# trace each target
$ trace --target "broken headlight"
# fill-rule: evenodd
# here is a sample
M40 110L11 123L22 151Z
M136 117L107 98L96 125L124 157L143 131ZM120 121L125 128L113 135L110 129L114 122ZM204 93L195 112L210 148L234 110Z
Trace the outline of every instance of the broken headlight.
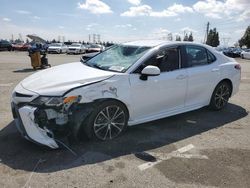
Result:
M42 105L49 106L53 106L58 107L64 104L71 104L75 102L79 102L81 98L80 96L76 96L60 97L53 97L41 96L35 99L31 102L32 105L36 105L40 106Z

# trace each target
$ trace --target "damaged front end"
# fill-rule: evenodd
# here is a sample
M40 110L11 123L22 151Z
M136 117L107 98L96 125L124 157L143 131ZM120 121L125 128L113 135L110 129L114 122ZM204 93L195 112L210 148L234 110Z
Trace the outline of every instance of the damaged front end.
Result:
M83 117L78 114L87 114L83 113L83 109L80 103L81 96L55 97L40 96L35 99L29 103L18 107L14 104L12 105L13 113L17 126L19 130L26 139L33 141L40 144L45 145L53 149L58 148L63 139L66 138L75 132L80 126L81 120ZM79 117L75 117L78 115Z

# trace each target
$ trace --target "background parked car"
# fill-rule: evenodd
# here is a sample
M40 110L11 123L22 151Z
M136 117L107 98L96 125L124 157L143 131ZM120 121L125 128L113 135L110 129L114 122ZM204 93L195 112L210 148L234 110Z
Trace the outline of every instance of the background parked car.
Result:
M82 44L78 43L75 43L71 44L68 48L67 54L79 54L87 52L86 51L86 47Z
M49 52L47 53L59 53L57 54L63 53L67 53L68 49L68 46L63 43L51 43L53 44L49 44L51 45L49 46L47 51Z
M250 59L250 49L247 49L243 51L242 50L241 55L242 59Z
M6 50L11 51L12 49L12 44L9 42L5 40L0 40L0 50Z
M13 44L13 50L22 51L26 51L32 46L28 43L16 43L18 44Z
M93 52L100 52L104 50L106 48L104 46L97 44L90 44L88 47L87 51L88 53Z
M240 57L241 55L242 50L243 49L239 48L229 47L231 48L226 48L223 50L223 54L229 57L235 58L236 57Z

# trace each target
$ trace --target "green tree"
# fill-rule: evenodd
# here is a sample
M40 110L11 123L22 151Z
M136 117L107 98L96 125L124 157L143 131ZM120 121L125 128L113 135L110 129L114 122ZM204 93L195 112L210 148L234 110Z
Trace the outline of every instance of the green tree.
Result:
M187 34L185 34L183 41L188 41L188 37L189 38Z
M176 41L181 41L181 37L178 35L176 35Z
M192 32L191 32L188 37L188 41L192 41L190 42L194 41L193 37Z
M220 43L219 38L219 34L216 30L216 28L212 29L210 29L208 34L206 44L211 46L213 47L217 47Z
M241 47L245 45L247 48L250 48L250 25L249 25L246 30L243 36L239 41L239 46Z

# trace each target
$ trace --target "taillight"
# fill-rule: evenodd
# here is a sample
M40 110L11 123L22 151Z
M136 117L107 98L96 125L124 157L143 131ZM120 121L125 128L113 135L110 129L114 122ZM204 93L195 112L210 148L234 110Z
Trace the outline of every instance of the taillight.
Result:
M240 64L238 64L234 66L235 69L240 70L241 70L241 68Z

